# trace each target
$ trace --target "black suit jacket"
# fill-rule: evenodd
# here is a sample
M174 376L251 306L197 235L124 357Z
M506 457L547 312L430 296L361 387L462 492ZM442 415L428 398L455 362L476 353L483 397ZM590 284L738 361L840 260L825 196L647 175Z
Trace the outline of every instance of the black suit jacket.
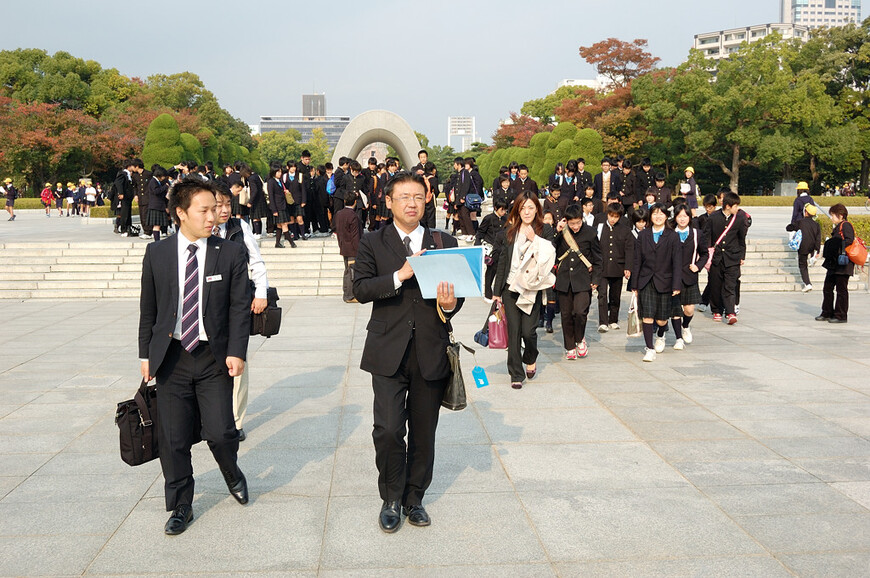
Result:
M727 217L722 210L717 210L709 216L705 233L707 247L714 247L712 263L727 266L739 265L741 260L745 260L746 252L746 237L747 227L744 219L739 215ZM719 244L716 243L732 219L737 220Z
M393 276L406 262L405 247L394 224L364 235L361 240L354 267L353 294L360 303L372 302L371 316L367 326L368 333L360 365L361 369L375 375L392 376L398 370L408 343L414 338L420 371L423 378L430 381L440 380L448 376L450 369L446 352L449 341L446 325L438 317L435 299L424 299L415 277L405 281L397 291L394 287ZM437 248L430 231L424 233L422 246L429 250ZM456 239L442 231L443 248L457 247ZM449 317L458 312L465 300L459 299L456 307Z
M676 232L665 226L658 243L654 242L652 227L648 227L639 233L636 242L634 252L634 264L632 268L629 286L633 290L643 289L651 280L659 293L669 293L677 290L682 291L682 277L683 259L679 236Z
M243 245L216 237L210 237L207 242L202 301L202 314L205 331L212 351L219 365L229 356L246 359L250 328L251 287L248 278L246 250ZM143 262L140 300L139 359L148 359L150 375L155 375L163 362L176 325L179 294L177 245L183 235L178 234L147 246ZM207 277L220 276L220 281L207 282Z
M611 171L610 174L609 190L603 190L604 188L603 173L596 174L594 177L593 182L594 191L593 198L603 201L606 200L608 194L612 192L614 193L618 193L621 187L622 181L622 175L615 171Z

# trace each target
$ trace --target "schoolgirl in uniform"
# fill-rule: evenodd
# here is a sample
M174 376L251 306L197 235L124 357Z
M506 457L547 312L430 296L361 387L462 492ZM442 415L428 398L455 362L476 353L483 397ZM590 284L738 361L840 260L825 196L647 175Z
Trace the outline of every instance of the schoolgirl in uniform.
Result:
M276 223L276 248L285 248L281 240L283 234L290 243L291 247L296 248L294 240L289 234L288 229L288 223L290 219L283 183L281 182L282 170L280 166L271 166L266 188L269 198L269 206Z
M151 179L146 184L146 193L148 197L148 212L146 215L146 225L151 228L154 241L160 241L161 233L165 234L170 223L169 215L167 207L168 200L167 195L169 187L166 182L167 176L167 172L160 165L153 167Z
M304 208L307 203L306 192L303 185L301 176L297 174L298 167L296 163L291 161L287 163L287 172L281 176L285 190L291 193L294 203L286 205L289 218L289 228L291 236L287 239L306 239L304 221Z
M673 298L682 292L682 253L680 249L678 233L667 227L667 210L663 204L655 203L650 212L651 226L639 232L636 242L634 253L634 265L631 271L630 287L638 298L639 312L642 322L646 349L643 361L652 362L664 350L668 319L673 318ZM657 336L653 344L653 333L657 331Z
M263 220L271 215L266 201L265 184L259 175L253 172L249 166L242 164L239 171L242 181L243 186L247 186L250 193L250 197L248 205L252 222L252 228L257 239L263 232Z
M682 350L684 345L693 343L693 337L689 325L693 318L695 307L701 300L701 294L698 281L698 273L708 259L707 241L705 235L691 224L692 220L692 210L687 204L675 206L674 213L674 230L679 237L682 250L682 287L679 297L680 309L675 310L672 320L672 324L677 340L674 346L674 350Z

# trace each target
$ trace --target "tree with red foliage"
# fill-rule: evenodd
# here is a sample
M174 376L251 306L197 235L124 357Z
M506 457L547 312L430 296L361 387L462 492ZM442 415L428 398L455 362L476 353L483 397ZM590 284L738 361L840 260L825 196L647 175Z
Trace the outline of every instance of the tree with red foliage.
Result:
M510 122L503 123L493 136L494 148L508 148L513 146L520 147L528 147L530 139L536 134L542 132L548 132L554 129L552 125L545 125L532 117L511 112L510 115Z
M614 88L628 87L632 80L653 70L660 59L645 50L648 43L646 39L636 39L629 44L613 37L586 47L579 47L579 55L595 68L598 74L609 79Z

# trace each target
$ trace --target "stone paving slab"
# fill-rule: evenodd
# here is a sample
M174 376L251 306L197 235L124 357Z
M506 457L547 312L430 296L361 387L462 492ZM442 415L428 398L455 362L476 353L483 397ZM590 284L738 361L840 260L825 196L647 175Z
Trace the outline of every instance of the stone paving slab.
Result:
M680 353L668 348L653 365L641 363L642 343L618 331L598 335L592 322L588 326L589 358L572 362L563 360L558 320L554 336L539 332L540 372L519 391L510 389L503 351L477 348L476 361L487 370L491 386L469 389L469 409L440 414L434 479L425 501L434 523L430 528L405 527L389 537L377 529L378 498L372 441L370 376L358 368L369 307L343 304L339 298L284 298L285 332L273 339L251 339L251 393L240 462L251 487L252 502L243 508L230 497L205 443L194 447L195 521L182 537L164 536L163 479L156 461L133 469L119 460L113 407L137 387L136 302L127 301L11 302L0 303L0 419L0 576L103 576L577 576L865 576L870 574L870 397L870 326L870 296L853 293L849 325L835 326L813 322L821 295L746 294L738 326L715 325L707 315L697 315L692 327L696 341ZM457 337L469 344L486 314L487 304L469 301L454 322Z

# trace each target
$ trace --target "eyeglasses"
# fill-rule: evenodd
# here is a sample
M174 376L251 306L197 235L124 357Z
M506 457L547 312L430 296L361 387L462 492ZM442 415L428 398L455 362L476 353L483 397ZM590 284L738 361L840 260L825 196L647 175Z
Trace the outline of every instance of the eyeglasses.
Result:
M425 202L425 195L401 195L393 197L393 201L405 204L415 203L416 204L421 204Z

